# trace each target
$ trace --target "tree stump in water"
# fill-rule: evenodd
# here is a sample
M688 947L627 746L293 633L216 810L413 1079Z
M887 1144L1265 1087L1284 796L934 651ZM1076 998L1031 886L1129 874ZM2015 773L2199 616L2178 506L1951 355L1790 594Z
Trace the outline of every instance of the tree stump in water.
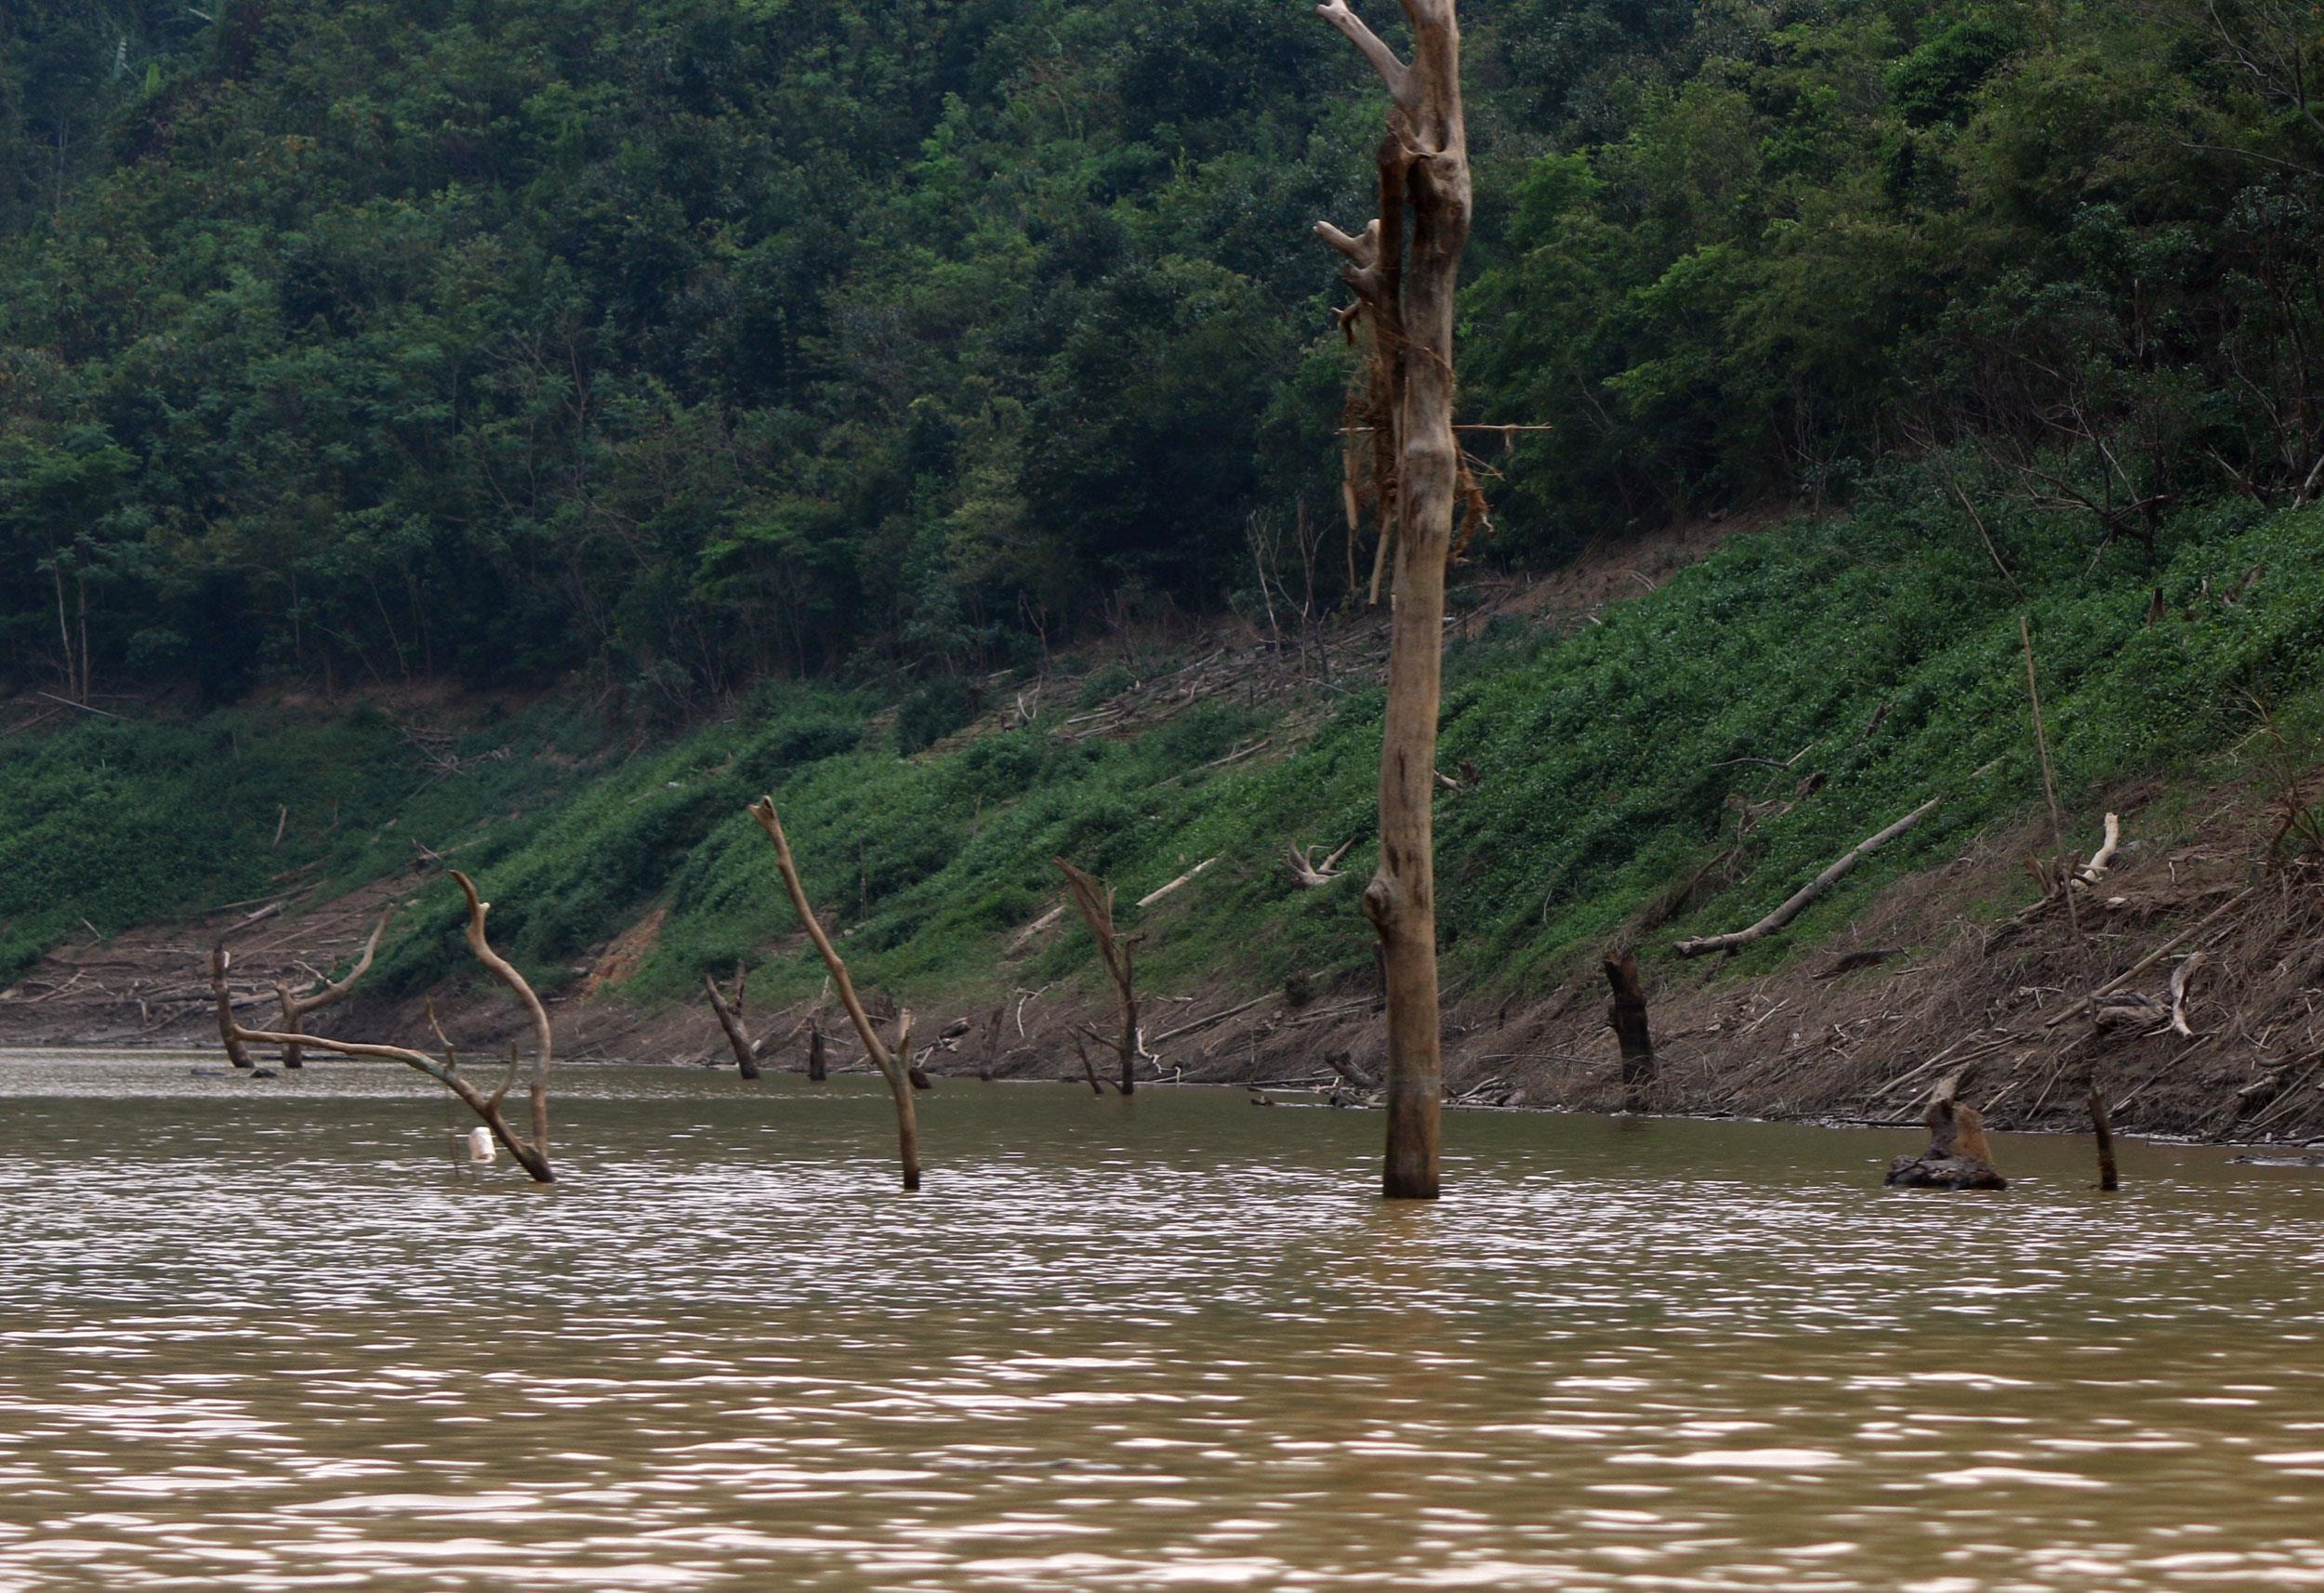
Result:
M1958 1190L2006 1190L2007 1180L1993 1165L1980 1113L1974 1108L1958 1103L1949 1094L1941 1093L1930 1107L1927 1121L1933 1141L1921 1155L1897 1158L1883 1179L1887 1187Z

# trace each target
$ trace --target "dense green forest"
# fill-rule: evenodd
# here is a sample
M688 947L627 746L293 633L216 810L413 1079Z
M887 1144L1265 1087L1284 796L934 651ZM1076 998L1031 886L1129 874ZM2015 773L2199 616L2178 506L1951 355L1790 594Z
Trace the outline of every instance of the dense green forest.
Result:
M0 20L0 677L68 691L189 685L217 703L271 680L340 686L434 673L485 686L582 678L631 713L683 718L760 679L838 670L940 677L1021 662L1107 623L1249 599L1250 535L1338 522L1338 418L1349 355L1330 333L1331 259L1303 236L1314 217L1361 223L1379 101L1360 61L1297 0L10 0ZM2122 573L2172 558L2173 527L2201 499L2289 505L2317 486L2324 402L2324 32L2297 1L1473 0L1464 7L1480 206L1461 332L1467 418L1554 426L1493 453L1499 527L1472 558L1538 562L1628 528L1772 501L1845 506L1903 456L1976 498L1988 531L2058 517Z

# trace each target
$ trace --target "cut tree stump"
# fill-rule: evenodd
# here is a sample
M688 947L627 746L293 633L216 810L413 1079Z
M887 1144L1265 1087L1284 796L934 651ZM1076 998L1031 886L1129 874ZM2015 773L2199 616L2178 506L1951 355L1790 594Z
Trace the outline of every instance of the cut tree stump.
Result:
M1883 1179L1886 1187L1954 1190L2006 1190L2007 1180L1993 1164L1980 1112L1954 1099L1959 1074L1940 1086L1925 1117L1931 1136L1930 1149L1919 1155L1897 1158Z

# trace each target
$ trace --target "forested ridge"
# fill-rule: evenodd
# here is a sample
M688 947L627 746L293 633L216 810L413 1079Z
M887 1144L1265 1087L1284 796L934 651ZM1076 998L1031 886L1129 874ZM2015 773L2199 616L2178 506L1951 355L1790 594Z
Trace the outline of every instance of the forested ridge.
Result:
M1293 0L929 0L867 8L819 0L14 0L0 22L0 672L67 692L190 684L217 703L271 680L341 686L436 674L486 686L585 677L635 711L681 717L768 675L950 675L1021 663L1111 621L1255 600L1248 537L1339 522L1339 420L1350 354L1331 331L1332 268L1305 226L1365 217L1377 92L1337 39ZM1478 0L1464 9L1479 207L1461 333L1464 419L1552 426L1484 454L1499 524L1472 560L1538 562L1679 516L1777 501L1842 507L1884 470L1932 471L1992 535L2059 516L2123 572L2169 556L2175 517L2228 495L2279 507L2315 490L2324 442L2324 112L2310 97L2324 62L2314 8L2286 0L2146 0L2126 5ZM1336 546L1317 565L1328 599L1350 563Z

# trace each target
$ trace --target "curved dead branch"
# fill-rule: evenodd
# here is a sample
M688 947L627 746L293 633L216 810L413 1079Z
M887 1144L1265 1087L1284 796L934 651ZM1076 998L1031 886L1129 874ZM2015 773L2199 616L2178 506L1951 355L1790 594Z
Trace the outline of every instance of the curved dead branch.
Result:
M326 981L304 994L293 993L286 981L276 981L274 987L281 1010L280 1030L293 1033L303 1033L306 1018L341 1001L370 968L386 928L394 915L392 907L379 919L352 968L337 981ZM296 1069L303 1067L302 1045L284 1046L281 1058L285 1068Z
M519 994L535 1021L538 1044L531 1092L534 1131L530 1137L516 1132L502 1113L502 1103L516 1076L515 1050L512 1046L510 1073L489 1097L458 1073L452 1048L429 1004L428 1020L445 1048L442 1060L405 1047L311 1036L295 1029L256 1030L236 1023L224 995L224 975L230 960L222 946L213 951L213 986L220 996L220 1028L231 1053L240 1046L253 1043L323 1050L346 1057L394 1060L415 1068L439 1082L469 1107L535 1182L556 1181L547 1155L547 1070L551 1050L547 1012L522 975L491 949L484 936L484 915L490 905L481 902L470 880L455 871L470 909L467 938L471 951ZM360 968L340 983L350 985L362 971ZM364 963L380 936L376 929Z
M1287 857L1295 880L1303 888L1320 888L1340 876L1339 862L1356 842L1353 837L1318 862L1313 857L1314 849L1287 845Z
M1345 35L1377 70L1396 106L1410 115L1419 109L1410 70L1395 54L1393 48L1380 38L1340 0L1330 0L1316 7L1316 13Z
M482 901L475 885L465 873L454 869L450 875L462 891L469 910L465 937L472 954L512 990L530 1015L535 1031L536 1048L530 1089L533 1137L544 1158L548 1149L548 1084L553 1048L549 1018L543 1003L522 974L489 944L485 930L491 903Z
M406 1047L244 1028L236 1024L235 1034L243 1042L279 1045L300 1044L343 1056L400 1061L433 1077L472 1109L494 1135L535 1181L545 1183L556 1181L542 1148L515 1132L500 1111L507 1086L487 1098L458 1073L449 1062Z

